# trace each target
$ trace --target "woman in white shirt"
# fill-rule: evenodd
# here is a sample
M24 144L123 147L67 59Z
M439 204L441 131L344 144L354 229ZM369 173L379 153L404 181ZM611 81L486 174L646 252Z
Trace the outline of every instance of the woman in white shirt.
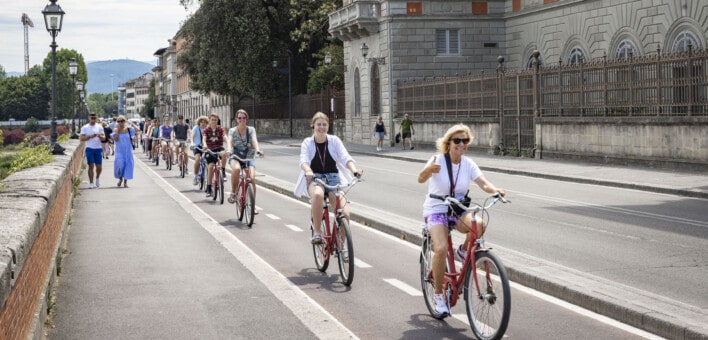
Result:
M440 200L431 198L430 194L445 196L454 193L455 198L461 200L466 196L471 180L484 191L491 194L498 193L505 196L505 190L496 187L484 177L477 164L468 157L463 157L473 137L469 128L463 124L457 124L448 129L445 135L437 141L438 153L431 158L419 174L418 183L424 183L429 180L428 189L423 207L424 220L432 240L434 252L432 264L433 270L436 310L441 314L450 314L442 289L443 278L445 270L445 261L447 253L447 242L449 230L454 228L461 232L466 234L466 240L457 251L458 256L464 257L467 245L471 236L476 238L481 236L484 232L486 224L479 216L466 213L459 217L448 214L448 207L443 205L435 206ZM471 225L473 217L477 222L477 230L471 232ZM447 156L450 160L450 171L448 171Z
M309 196L311 200L311 212L314 231L311 243L316 244L322 244L321 230L322 214L325 193L329 194L330 203L334 205L336 201L333 193L326 191L322 186L315 183L313 178L322 178L328 185L347 184L352 178L352 174L360 177L364 170L357 169L352 158L347 151L340 139L336 136L328 134L329 122L328 116L321 112L317 112L312 118L313 136L305 138L301 145L300 163L299 164L301 171L295 189L295 197ZM349 214L345 198L342 202L345 216L349 221ZM332 206L330 211L335 211L336 207Z

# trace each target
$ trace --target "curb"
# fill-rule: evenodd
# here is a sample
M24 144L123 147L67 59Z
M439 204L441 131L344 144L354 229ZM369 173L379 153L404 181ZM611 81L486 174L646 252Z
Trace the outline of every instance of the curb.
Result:
M708 311L668 299L664 297L604 279L546 261L530 257L495 245L494 247L504 260L510 280L629 325L669 339L699 339L708 340ZM385 212L373 210L369 207L356 208L357 203L351 203L355 207L350 214L352 220L367 226L415 244L420 244L422 239L419 229L420 221L389 215ZM561 176L514 170L485 167L482 170L589 184L619 187L708 199L708 194L684 190L660 188L629 183L594 180L582 178ZM256 184L291 197L294 190L294 184L263 174ZM426 161L408 157L353 151L349 153L361 154L420 163ZM304 203L310 200L300 198Z

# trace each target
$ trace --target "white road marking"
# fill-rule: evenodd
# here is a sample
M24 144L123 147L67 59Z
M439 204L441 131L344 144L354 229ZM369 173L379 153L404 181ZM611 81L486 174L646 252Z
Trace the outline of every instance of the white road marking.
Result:
M354 263L356 267L363 268L370 268L373 267L369 264L361 260L360 258L356 257L355 256L355 261Z
M268 217L273 220L280 220L280 217L277 216L272 214L264 214Z
M152 169L141 161L136 163L154 179L156 184L164 190L188 213L192 216L197 223L214 237L216 241L224 247L248 269L279 300L309 329L314 333L317 338L328 339L359 339L358 337L319 304L305 293L247 246L223 226L214 220L209 215Z
M423 296L422 292L419 290L397 279L391 278L387 279L382 280L386 282L393 286L414 297Z
M302 231L304 230L299 227L294 225L288 224L286 225L285 226L293 231L298 232L304 232Z
M642 337L646 339L659 340L663 338L626 324L602 315L593 312L583 308L546 294L532 289L514 282L510 282L510 286L525 293L569 310L586 317L593 319L597 321L622 330L629 333Z

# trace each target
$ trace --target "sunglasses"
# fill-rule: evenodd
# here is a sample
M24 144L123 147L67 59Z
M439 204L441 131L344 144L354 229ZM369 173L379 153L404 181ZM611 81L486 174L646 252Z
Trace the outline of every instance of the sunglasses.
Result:
M237 117L238 120L247 120L247 117L241 116Z
M94 117L89 117L89 119L96 119L95 115Z
M455 144L460 144L461 142L465 144L469 144L470 140L470 138L452 138L451 141Z
M117 120L118 123L123 123L126 121L124 120Z

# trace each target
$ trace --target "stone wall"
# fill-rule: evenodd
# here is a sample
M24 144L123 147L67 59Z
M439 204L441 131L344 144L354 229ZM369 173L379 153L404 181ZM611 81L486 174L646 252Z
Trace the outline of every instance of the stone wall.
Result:
M84 157L83 149L84 144L75 139L61 144L66 148L65 155L54 156L54 161L50 163L18 172L1 181L0 198L0 338L16 339L29 338L40 339L47 309L48 291L57 269L56 259L63 235L69 219L74 191L74 182L80 175Z

